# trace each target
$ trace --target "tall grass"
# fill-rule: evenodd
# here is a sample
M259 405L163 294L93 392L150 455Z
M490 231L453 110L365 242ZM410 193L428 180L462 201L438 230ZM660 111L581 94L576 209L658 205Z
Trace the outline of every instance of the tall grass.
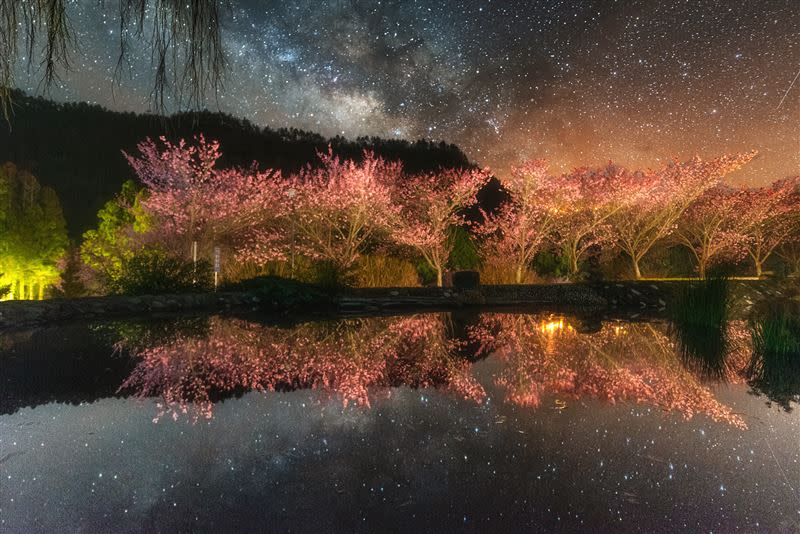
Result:
M789 411L791 402L800 402L800 303L789 299L770 302L760 307L751 322L751 333L753 344L753 354L746 371L751 386Z
M712 277L683 285L675 294L669 308L672 334L677 343L679 356L686 367L706 378L719 379L725 374L726 357L728 349L727 324L730 314L729 281L723 277Z
M420 285L419 275L414 265L406 260L389 256L375 254L364 256L359 260L355 274L355 284L359 287L415 287Z

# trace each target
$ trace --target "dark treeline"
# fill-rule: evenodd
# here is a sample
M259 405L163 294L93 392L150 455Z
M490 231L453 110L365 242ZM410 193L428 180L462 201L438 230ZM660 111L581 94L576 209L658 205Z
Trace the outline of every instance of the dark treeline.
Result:
M401 160L409 173L431 171L441 168L473 166L467 157L456 145L422 140L411 142L405 140L362 137L352 141L340 136L329 139L315 133L296 129L261 128L247 121L222 113L207 111L175 115L165 118L155 115L116 112L85 103L61 104L15 92L13 96L14 106L10 123L0 123L0 162L11 161L37 176L42 185L52 187L61 199L70 237L76 239L86 230L96 225L96 214L103 204L118 193L123 182L135 176L122 155L122 150L132 153L141 140L165 135L169 140L190 139L201 132L208 138L219 140L223 151L222 166L248 166L255 160L261 168L268 167L291 173L316 160L316 152L331 146L336 154L346 158L359 159L366 148L389 160Z

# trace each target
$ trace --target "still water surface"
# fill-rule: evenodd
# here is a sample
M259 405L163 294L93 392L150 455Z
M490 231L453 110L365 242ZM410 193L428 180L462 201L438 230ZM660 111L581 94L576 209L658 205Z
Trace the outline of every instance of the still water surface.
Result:
M667 325L657 322L586 321L553 314L502 314L454 313L344 320L275 326L251 318L215 317L156 321L66 325L0 336L0 532L171 531L541 531L800 531L800 415L792 402L777 404L751 388L741 374L749 358L749 336L743 324L731 323L725 364L714 371L678 355Z

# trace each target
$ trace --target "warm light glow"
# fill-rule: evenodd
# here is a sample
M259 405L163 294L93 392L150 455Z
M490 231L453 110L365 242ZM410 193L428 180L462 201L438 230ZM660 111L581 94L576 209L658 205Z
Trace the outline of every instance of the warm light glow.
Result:
M563 317L557 319L548 321L542 321L540 328L542 333L546 334L551 335L558 333L564 330L572 330L571 326L565 322Z

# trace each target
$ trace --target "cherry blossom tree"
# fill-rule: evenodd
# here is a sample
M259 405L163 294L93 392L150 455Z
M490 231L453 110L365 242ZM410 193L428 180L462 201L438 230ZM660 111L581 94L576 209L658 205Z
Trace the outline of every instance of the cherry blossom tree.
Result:
M687 209L678 226L676 234L680 242L690 250L696 259L699 277L704 277L709 267L724 260L739 261L747 254L747 236L744 232L747 222L742 216L740 190L724 185L719 185L708 190Z
M776 182L769 186L742 190L739 212L747 224L743 230L748 237L747 252L753 263L755 275L760 277L763 272L763 266L779 246L789 241L798 228L798 216L800 212L800 176Z
M743 166L756 156L755 152L720 157L706 162L697 157L682 163L676 161L660 169L637 173L634 181L630 182L632 201L627 203L609 218L608 223L616 245L630 258L633 272L637 280L642 277L640 263L643 257L658 243L670 236L674 231L679 220L692 203L706 191L716 185L723 176Z
M349 271L369 245L385 237L398 211L392 196L392 190L403 176L402 165L398 162L389 162L369 152L365 153L362 162L341 159L333 155L330 147L328 152L319 154L321 165L317 167L308 167L291 180L289 187L293 194L293 207L288 224L298 232L298 248L310 258L327 261L334 265L342 272Z
M475 204L477 193L488 179L488 171L473 169L447 169L434 174L426 174L410 178L395 189L395 194L401 209L400 216L396 217L392 235L397 243L411 247L421 254L430 267L437 272L437 285L441 287L443 271L454 246L452 228L466 223L461 211Z
M147 239L189 252L191 244L196 241L206 254L212 247L221 244L229 245L239 257L264 261L283 258L280 242L283 236L280 220L284 214L285 202L281 202L284 189L279 171L258 171L254 166L250 170L217 168L217 163L222 154L218 141L207 141L201 134L193 146L182 140L176 145L160 137L160 145L148 139L138 145L139 156L124 155L147 190L141 204L155 220Z
M600 169L593 169L586 167L578 168L560 177L553 185L553 190L559 192L558 202L551 208L559 217L560 223L556 231L558 242L563 246L569 265L571 274L577 274L580 260L594 247L611 241L609 220L635 199L635 195L631 195L631 174L623 168L610 164Z
M484 213L484 222L476 227L478 234L484 237L481 249L483 262L500 262L511 265L514 272L514 280L517 284L522 283L531 262L556 227L558 219L558 214L553 202L559 199L558 184L548 172L548 166L546 160L532 160L512 169L508 177L501 179L502 187L511 194L511 200L500 207L498 213L491 215Z

